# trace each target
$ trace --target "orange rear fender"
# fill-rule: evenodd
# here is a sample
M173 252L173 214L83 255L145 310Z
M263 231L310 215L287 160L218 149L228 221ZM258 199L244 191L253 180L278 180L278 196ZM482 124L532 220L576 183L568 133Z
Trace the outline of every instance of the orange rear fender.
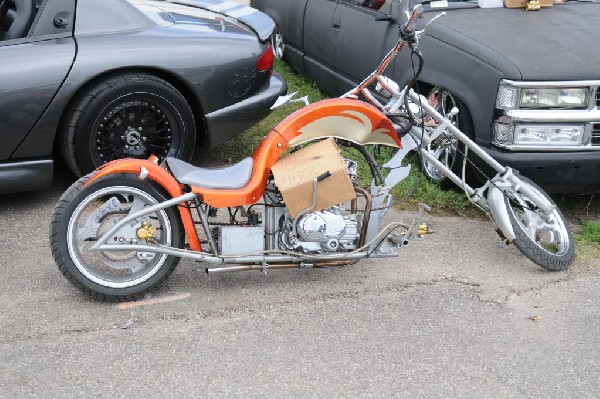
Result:
M86 186L103 177L119 173L130 173L139 175L144 167L148 173L147 178L155 182L165 189L173 199L184 194L181 186L173 176L163 168L154 162L149 160L133 159L128 158L116 160L106 164L97 169L96 173L84 184ZM191 213L190 208L179 206L178 209L191 250L200 251L202 250L200 242Z
M360 144L380 144L402 148L392 122L376 108L361 101L346 99L327 99L302 108L289 116L281 122L267 135L256 149L253 155L254 161L252 175L249 182L243 187L238 189L212 189L201 187L192 187L192 192L202 195L204 202L216 208L241 206L255 203L263 196L271 168L289 146L296 145L320 138L329 137L336 137L356 142Z
M381 144L401 148L401 144L393 125L389 119L375 107L365 102L351 99L326 99L302 108L289 116L281 122L274 128L292 147L315 139L327 137L335 137L352 141L361 144Z

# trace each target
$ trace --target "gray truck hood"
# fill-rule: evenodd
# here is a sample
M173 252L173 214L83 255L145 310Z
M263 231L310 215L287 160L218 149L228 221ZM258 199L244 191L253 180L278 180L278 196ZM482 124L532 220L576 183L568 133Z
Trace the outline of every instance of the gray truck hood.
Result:
M600 79L600 4L568 3L527 13L524 9L510 9L504 8L482 9L478 8L451 10L436 23L431 25L431 35L454 46L465 50L501 70L508 79L537 80L577 80Z
M271 35L275 27L273 20L265 14L251 7L228 1L218 0L166 0L172 3L185 5L204 9L234 18L251 28L258 36L263 41L267 40Z

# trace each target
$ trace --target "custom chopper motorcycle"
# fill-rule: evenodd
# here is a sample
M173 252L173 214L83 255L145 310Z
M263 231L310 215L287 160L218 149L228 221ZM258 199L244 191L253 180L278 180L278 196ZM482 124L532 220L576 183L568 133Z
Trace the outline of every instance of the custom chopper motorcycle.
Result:
M542 189L515 171L496 162L451 122L458 109L453 109L443 115L412 89L410 84L403 88L383 75L388 64L406 46L422 65L423 58L418 48L418 39L425 31L415 31L415 22L424 9L419 5L410 10L407 1L399 6L407 21L399 26L399 39L375 71L355 88L340 98L323 100L303 107L286 118L267 134L251 156L234 165L219 169L199 168L174 158L124 159L108 163L73 184L57 203L51 223L50 240L54 258L60 270L68 280L88 294L106 300L133 300L166 280L182 257L206 263L208 273L239 271L342 266L365 258L396 257L401 247L427 233L427 226L422 221L423 204L413 224L393 222L384 225L383 216L392 204L391 189L407 176L410 168L402 162L409 151L417 151L423 159L462 188L469 199L492 219L500 236L508 243L514 243L523 254L542 267L554 271L566 269L574 259L574 241L568 225L559 209ZM480 188L471 187L464 178L470 151L495 174ZM458 146L463 156L463 174L458 177L431 153L448 145ZM343 160L342 170L336 162L320 163L321 167L307 168L309 161L320 156L315 146L329 146L329 152ZM367 184L357 177L358 162L340 156L338 146L360 156L371 177ZM310 151L296 160L283 178L277 177L277 165L302 151ZM308 179L300 194L281 189L296 179ZM291 95L280 99L274 106L301 101ZM292 148L302 148L288 155L283 153ZM418 81L419 67L411 83ZM380 162L382 152L390 155ZM338 196L341 191L351 195Z

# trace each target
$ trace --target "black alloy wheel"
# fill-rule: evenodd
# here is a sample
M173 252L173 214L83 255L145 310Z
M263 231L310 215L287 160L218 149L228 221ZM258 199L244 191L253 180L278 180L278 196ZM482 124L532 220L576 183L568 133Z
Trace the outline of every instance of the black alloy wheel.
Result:
M71 111L66 132L61 143L61 149L69 165L75 174L84 175L105 163L122 158L147 158L152 154L162 159L171 156L188 161L193 155L196 136L194 116L190 107L183 95L174 87L167 82L152 75L144 74L126 74L105 79L86 91Z

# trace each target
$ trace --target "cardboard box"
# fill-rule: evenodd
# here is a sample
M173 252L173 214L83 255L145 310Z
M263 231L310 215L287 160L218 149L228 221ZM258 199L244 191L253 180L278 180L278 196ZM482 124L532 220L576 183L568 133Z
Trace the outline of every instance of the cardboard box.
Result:
M313 179L329 171L331 176L317 183L317 198L315 210L321 210L353 199L357 196L348 174L346 165L333 139L328 139L323 141L307 146L280 159L272 168L276 184L281 192L289 212L293 218L311 205L313 193Z
M508 8L525 8L527 3L527 0L504 0L504 6ZM553 0L539 0L541 8L542 7L552 7L553 5Z

